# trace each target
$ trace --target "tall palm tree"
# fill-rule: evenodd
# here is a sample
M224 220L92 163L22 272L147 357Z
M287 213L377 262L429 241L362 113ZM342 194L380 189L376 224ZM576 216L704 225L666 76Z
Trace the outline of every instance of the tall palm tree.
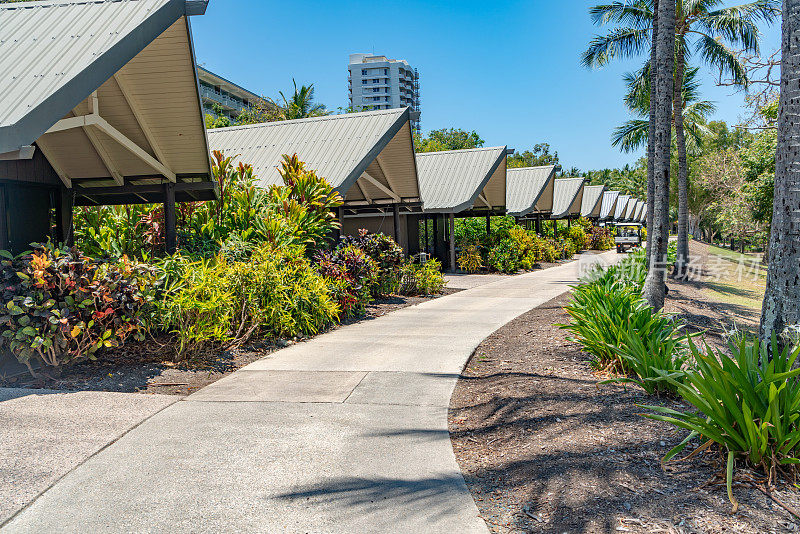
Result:
M724 0L676 0L674 30L675 36L674 51L675 55L674 90L675 127L679 174L678 181L679 210L677 276L684 276L688 258L688 175L682 97L682 88L687 62L694 51L706 65L732 78L735 85L746 86L748 82L745 66L739 61L734 48L740 48L747 52L758 53L758 25L760 21L772 22L777 17L779 0L758 0L733 7L720 7ZM654 20L653 14L654 0L624 0L596 6L589 11L597 25L615 24L608 34L594 38L582 58L583 65L590 67L600 67L614 59L639 56L649 43L650 33Z
M329 113L323 104L314 103L314 84L307 86L303 85L298 89L295 79L293 79L293 85L294 89L293 94L288 98L281 90L279 93L283 103L271 102L280 110L280 114L283 120L299 119L320 116L328 115Z
M800 281L797 276L800 263L800 170L797 166L797 147L800 143L800 122L796 117L796 102L800 101L800 89L796 81L800 73L800 47L795 37L800 30L800 0L783 0L782 55L773 215L769 254L770 259L760 327L760 337L768 341L772 334L780 335L785 327L800 323Z
M643 298L655 311L663 308L665 296L665 264L667 248L669 216L669 178L673 95L674 43L675 17L676 8L673 0L659 0L655 15L657 19L657 30L652 37L656 43L656 60L653 65L654 81L652 88L652 97L655 101L654 114L650 117L654 122L654 162L653 169L654 185L653 190L654 208L652 235L647 237L652 240L649 267L643 289Z
M650 63L648 61L643 68L633 73L625 73L624 79L628 88L624 101L629 110L640 117L627 121L615 129L612 135L612 146L618 147L625 152L635 151L649 141L650 120L648 120L651 101ZM707 117L715 111L715 106L712 102L700 99L698 74L699 76L699 67L688 68L684 79L682 101L684 106L683 113L686 130L691 140L698 145L701 141L701 134L708 130L705 125ZM673 128L674 126L675 114L673 110Z

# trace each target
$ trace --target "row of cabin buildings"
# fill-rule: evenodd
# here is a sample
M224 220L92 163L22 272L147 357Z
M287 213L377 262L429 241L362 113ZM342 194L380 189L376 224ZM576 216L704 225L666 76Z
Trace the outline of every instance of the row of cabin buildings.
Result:
M277 169L283 154L296 154L308 167L327 179L345 200L338 214L343 233L350 234L361 228L393 235L407 253L428 252L455 266L454 218L490 216L511 215L539 229L543 221L586 217L601 223L645 220L646 203L598 186L587 185L583 178L556 178L555 166L507 169L506 158L512 151L505 146L419 154L414 153L409 109L392 109L205 130L190 19L205 12L208 0L48 0L0 5L0 249L19 251L44 240L71 241L73 206L163 203L168 249L176 246L176 203L215 199L219 189L211 174L210 151L220 150L253 167L259 186L282 183Z

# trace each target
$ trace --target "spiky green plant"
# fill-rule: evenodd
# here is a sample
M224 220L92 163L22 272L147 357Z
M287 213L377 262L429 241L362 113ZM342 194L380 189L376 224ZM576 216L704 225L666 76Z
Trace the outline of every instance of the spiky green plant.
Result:
M697 410L684 412L661 406L644 406L656 413L646 413L645 417L666 422L690 431L689 435L665 456L666 462L685 448L691 439L699 436L703 441L715 443L728 454L726 477L729 499L737 507L732 491L733 470L736 458L743 458L751 465L763 467L769 475L770 483L774 482L776 471L782 467L800 463L800 427L798 423L800 416L800 369L793 368L800 352L800 347L779 349L776 338L773 334L771 347L759 343L757 338L743 337L738 345L731 345L731 354L705 346L702 351L689 339L689 346L695 363L685 373L685 380L679 380L663 370L660 374L675 387L678 394Z

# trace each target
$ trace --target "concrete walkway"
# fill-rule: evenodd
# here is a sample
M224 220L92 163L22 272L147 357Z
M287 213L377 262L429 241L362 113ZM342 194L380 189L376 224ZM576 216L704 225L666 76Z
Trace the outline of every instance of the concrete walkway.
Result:
M504 279L343 328L277 352L158 412L61 479L2 529L10 532L487 532L463 480L451 448L447 424L448 401L460 372L477 345L501 325L566 291L578 278L579 261L554 268ZM587 261L613 261L615 253L582 257Z

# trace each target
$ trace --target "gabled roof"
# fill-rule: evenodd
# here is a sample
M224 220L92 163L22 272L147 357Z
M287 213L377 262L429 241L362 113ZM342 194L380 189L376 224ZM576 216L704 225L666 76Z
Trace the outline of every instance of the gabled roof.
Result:
M188 16L203 13L207 2L176 0L49 0L43 1L0 4L0 147L0 159L25 159L24 147L35 144L67 187L74 185L78 198L91 188L92 202L104 203L115 185L115 193L143 184L146 189L162 181L185 183L209 180L210 165ZM112 200L154 201L149 192L139 189L140 195L122 193ZM188 189L176 188L180 196Z
M540 166L538 167L514 168L507 169L506 197L506 207L508 215L521 217L529 214L534 211L539 213L552 211L553 193L556 166Z
M581 217L596 218L600 217L601 206L605 185L597 185L593 186L584 186L583 196L581 210Z
M283 155L297 154L306 167L327 180L345 199L345 204L353 206L404 201L418 203L420 195L411 134L408 108L399 108L230 127L209 130L208 135L212 150L219 150L241 162L253 166L258 185L262 187L283 183L278 171ZM387 191L399 197L394 199Z
M417 165L424 212L436 213L458 213L473 208L489 210L487 204L491 204L492 209L505 208L506 196L506 159L507 147L496 147L422 153L417 154Z
M607 220L613 218L619 195L619 191L606 191L603 196L600 214L600 220Z
M636 203L636 199L632 197L629 197L624 207L622 214L622 220L627 221L631 219L631 215L635 204Z
M627 206L630 199L630 195L619 195L614 215L614 220L619 222L623 221Z
M560 178L555 180L554 189L554 201L551 219L561 219L576 215L580 215L581 211L585 179L583 178Z
M642 220L642 216L644 212L644 208L646 207L646 202L642 201L639 201L638 209L637 210L635 215L635 219L636 221L640 221Z
M635 222L638 220L638 215L640 211L642 204L643 203L639 200L637 198L633 204L633 207L629 210L628 219Z

